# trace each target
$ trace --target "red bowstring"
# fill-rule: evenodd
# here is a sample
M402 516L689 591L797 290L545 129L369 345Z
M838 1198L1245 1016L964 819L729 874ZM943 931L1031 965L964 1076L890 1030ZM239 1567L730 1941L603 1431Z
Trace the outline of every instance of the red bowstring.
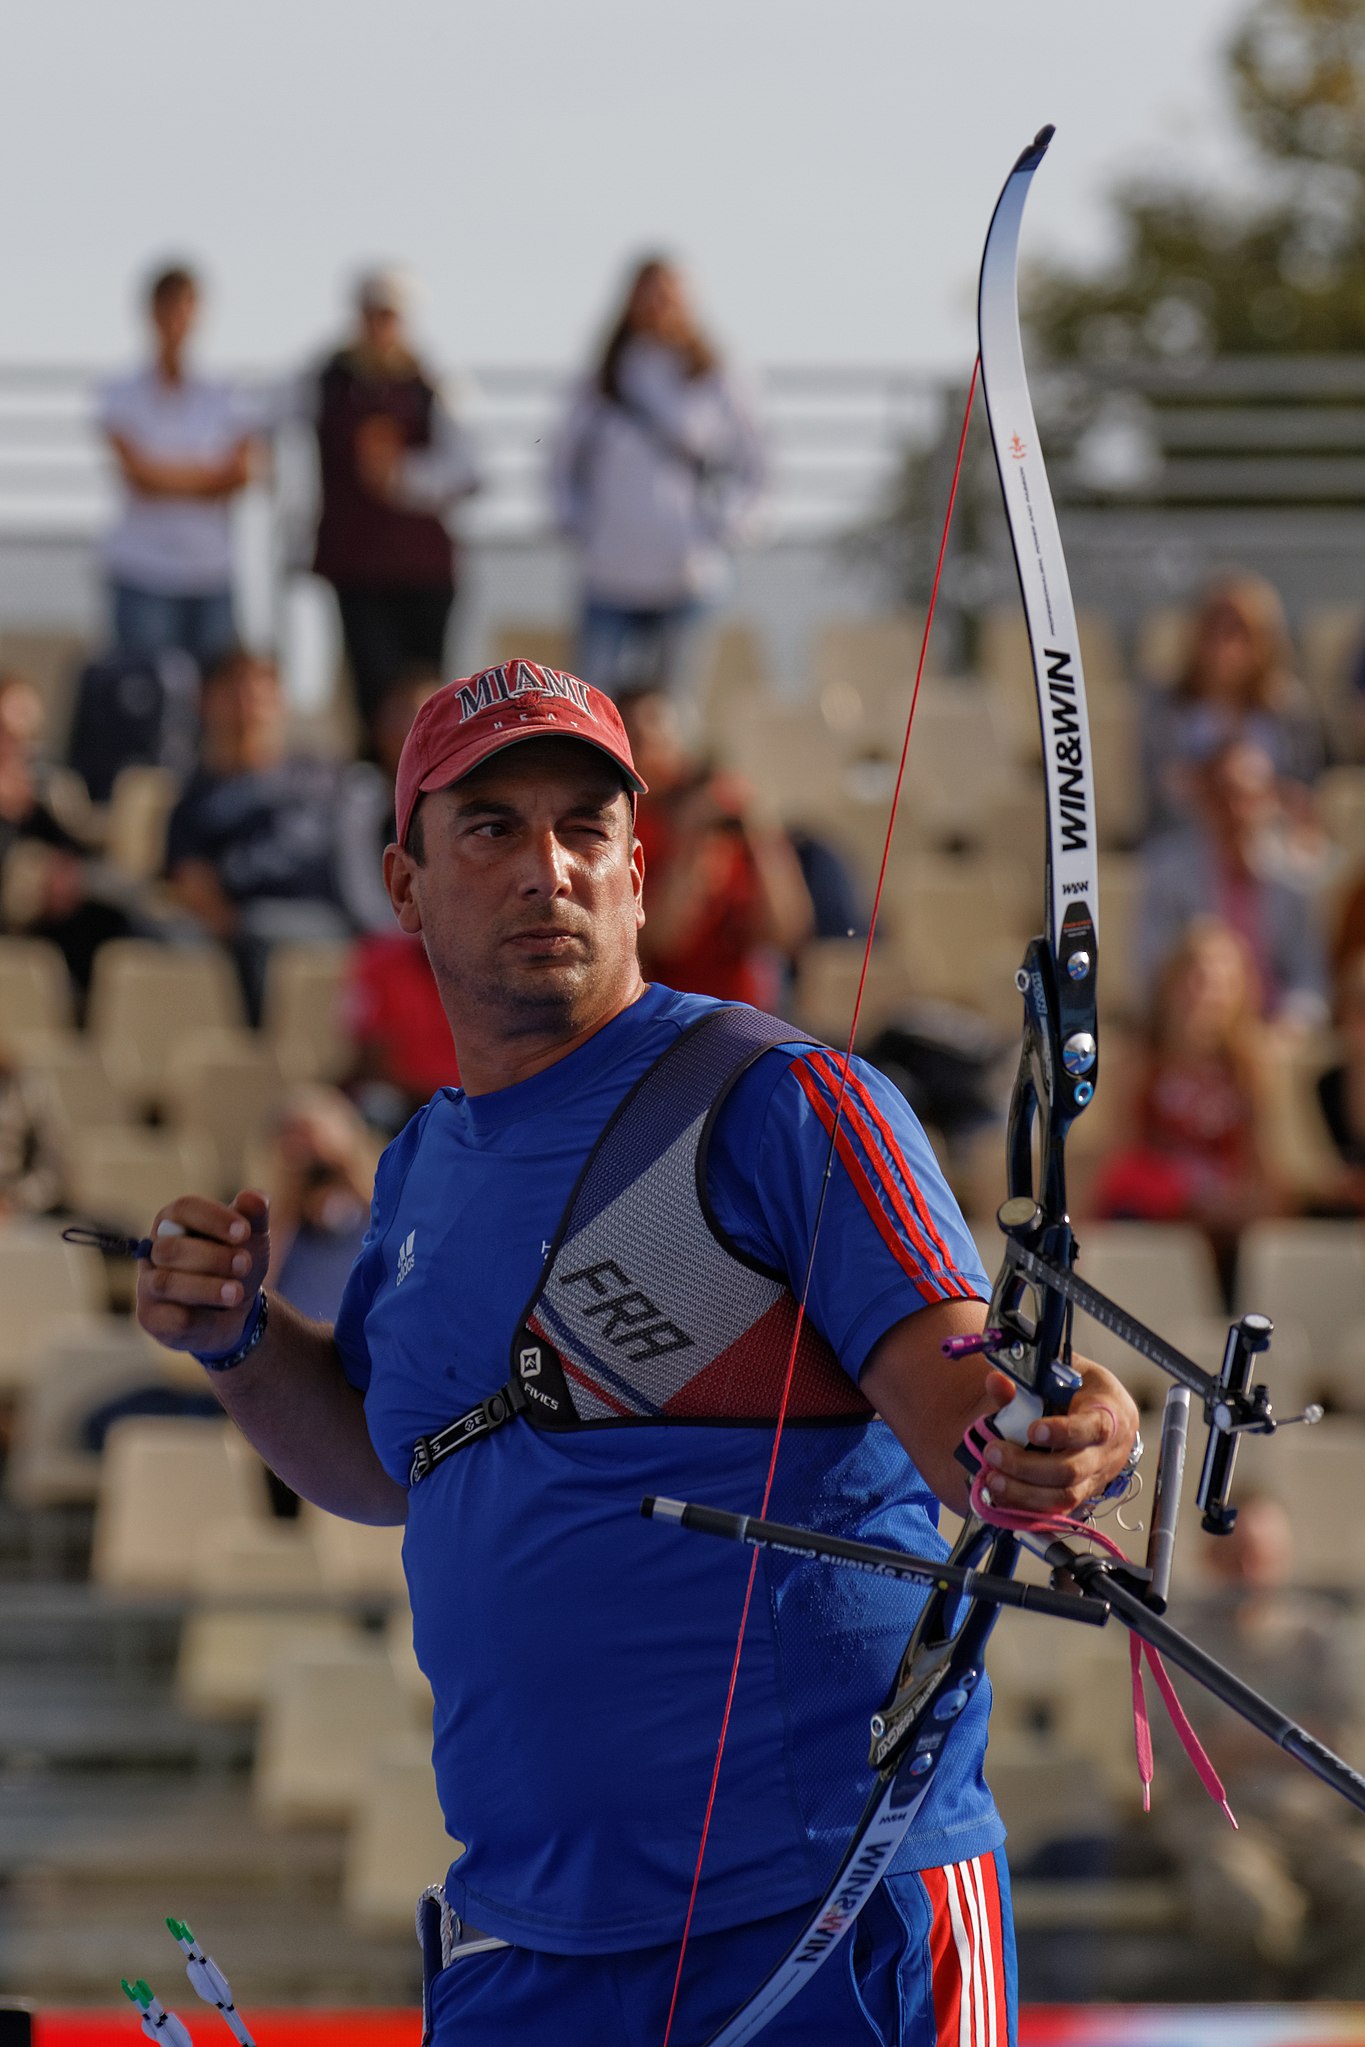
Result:
M883 894L910 741L944 565L980 367L979 353L973 366L916 669L915 678L857 988L830 1135L824 1185L828 1186L846 1095L852 1057ZM759 1559L758 1548L753 1549L718 1741L662 2046L669 2046L735 1694ZM822 1188L801 1299L798 1304L759 1515L767 1514L781 1443L814 1268L814 1253L825 1202Z

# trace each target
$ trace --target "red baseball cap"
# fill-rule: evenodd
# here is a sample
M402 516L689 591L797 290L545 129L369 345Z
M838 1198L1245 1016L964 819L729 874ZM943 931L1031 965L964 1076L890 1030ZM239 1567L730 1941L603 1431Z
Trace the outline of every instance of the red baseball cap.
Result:
M548 736L582 740L604 753L619 767L632 791L643 794L647 787L635 769L626 732L616 707L606 695L575 676L515 658L502 665L445 685L422 703L404 744L396 776L396 822L398 843L403 845L419 795L456 783L491 755L516 744Z

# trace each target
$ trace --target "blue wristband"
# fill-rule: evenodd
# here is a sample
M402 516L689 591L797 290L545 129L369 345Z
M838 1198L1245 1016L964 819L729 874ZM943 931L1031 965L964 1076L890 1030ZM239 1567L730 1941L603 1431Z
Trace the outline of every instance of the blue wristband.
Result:
M238 1367L257 1346L265 1335L268 1323L268 1302L264 1289L259 1289L249 1317L239 1337L232 1347L222 1351L206 1353L192 1353L201 1366L210 1372L225 1372Z

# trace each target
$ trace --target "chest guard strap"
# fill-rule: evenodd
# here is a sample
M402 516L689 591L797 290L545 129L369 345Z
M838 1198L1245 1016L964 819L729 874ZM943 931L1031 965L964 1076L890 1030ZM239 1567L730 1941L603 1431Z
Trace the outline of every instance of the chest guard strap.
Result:
M541 1429L562 1431L633 1425L772 1426L779 1410L798 1307L784 1275L755 1263L724 1238L705 1191L707 1151L718 1113L736 1080L765 1050L800 1041L791 1024L745 1007L723 1007L704 1014L651 1066L615 1110L584 1166L513 1342L510 1379L499 1393L414 1446L413 1484L448 1456L518 1414ZM803 1321L787 1415L793 1424L867 1423L873 1411L812 1323Z

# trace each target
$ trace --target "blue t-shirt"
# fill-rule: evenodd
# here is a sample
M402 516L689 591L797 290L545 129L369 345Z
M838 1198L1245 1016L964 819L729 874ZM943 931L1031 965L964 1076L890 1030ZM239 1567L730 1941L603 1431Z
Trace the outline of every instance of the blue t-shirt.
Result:
M418 1657L435 1693L433 1762L447 1826L466 1849L450 1870L451 1904L478 1927L522 1945L571 1954L663 1943L681 1933L751 1553L640 1518L641 1496L655 1493L756 1512L773 1440L769 1428L667 1424L549 1434L519 1419L450 1458L410 1493L404 1550ZM378 1172L371 1226L345 1295L335 1333L347 1377L365 1392L368 1427L387 1472L406 1484L414 1442L492 1394L508 1377L511 1344L586 1156L623 1094L713 1002L656 986L569 1056L522 1083L473 1098L443 1089L387 1149ZM694 1925L712 1931L814 1900L826 1886L870 1787L866 1727L893 1675L923 1596L909 1586L762 1553ZM887 1330L928 1302L988 1294L973 1243L904 1098L873 1070L856 1061L809 1296L809 1316L854 1377ZM737 1246L801 1290L826 1162L837 1075L832 1055L794 1046L765 1053L739 1080L719 1115L707 1162L716 1219ZM936 1502L886 1424L792 1427L784 1435L770 1515L939 1556ZM932 1867L992 1850L1004 1835L981 1775L988 1702L984 1685L956 1730L900 1866Z

